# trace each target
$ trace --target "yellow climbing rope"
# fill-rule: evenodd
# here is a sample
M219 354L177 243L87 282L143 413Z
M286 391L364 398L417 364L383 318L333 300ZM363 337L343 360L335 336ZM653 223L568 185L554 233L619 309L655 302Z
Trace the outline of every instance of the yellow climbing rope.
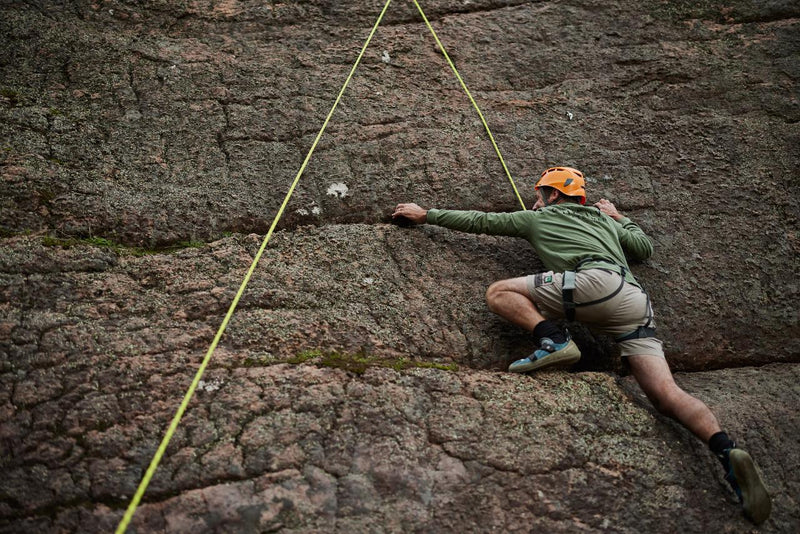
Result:
M508 178L519 202L524 211L526 208L513 179L508 169L492 133L480 109L441 42L434 29L428 20L417 0L413 0L421 16L455 75L479 116Z
M165 434L116 530L116 534L121 534L125 532L165 452L215 350L251 278L260 259L263 254L314 151L373 37L391 2L387 0L333 104L324 122L293 181L224 318L210 346ZM524 205L487 123L475 101L424 13L417 0L413 0L425 23L431 32L444 56L479 115L523 209Z
M137 490L116 530L116 534L121 534L125 532L152 477L181 419L218 344L259 261L311 157L339 102L391 2L387 0L345 81L336 99L298 172L277 213L226 314L200 366L150 464Z

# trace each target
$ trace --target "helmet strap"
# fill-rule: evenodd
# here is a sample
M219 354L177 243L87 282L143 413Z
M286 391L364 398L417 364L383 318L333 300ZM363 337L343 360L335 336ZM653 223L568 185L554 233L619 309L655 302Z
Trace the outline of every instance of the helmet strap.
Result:
M545 208L553 204L549 201L549 197L552 193L554 189L548 187L542 194L542 198L544 206ZM546 192L547 194L544 193Z

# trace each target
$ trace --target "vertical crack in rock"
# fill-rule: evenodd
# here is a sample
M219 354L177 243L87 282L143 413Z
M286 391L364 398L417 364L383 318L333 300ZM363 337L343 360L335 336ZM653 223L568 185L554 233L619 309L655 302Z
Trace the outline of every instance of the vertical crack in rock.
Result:
M220 152L224 155L225 163L224 175L226 178L231 175L230 167L231 161L231 156L226 144L228 140L228 135L230 131L230 117L227 102L218 99L216 103L221 107L225 121L225 123L220 131L216 135L217 142Z

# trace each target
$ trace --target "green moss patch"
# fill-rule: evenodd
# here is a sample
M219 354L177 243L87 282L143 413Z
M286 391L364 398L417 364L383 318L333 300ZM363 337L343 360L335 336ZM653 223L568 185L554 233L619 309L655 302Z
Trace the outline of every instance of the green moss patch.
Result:
M380 367L389 368L399 371L414 368L431 368L449 371L455 371L459 368L455 363L447 364L401 358L388 358L371 355L363 352L351 353L333 351L326 352L317 349L302 352L295 356L280 363L300 364L310 362L320 367L338 368L361 376L369 367Z
M142 256L176 252L188 248L201 248L205 246L205 242L193 241L182 241L172 245L150 249L141 247L134 247L126 246L103 237L96 236L85 238L60 238L52 236L44 236L41 241L44 246L56 246L64 248L69 248L79 246L90 246L110 249L122 255L137 256Z

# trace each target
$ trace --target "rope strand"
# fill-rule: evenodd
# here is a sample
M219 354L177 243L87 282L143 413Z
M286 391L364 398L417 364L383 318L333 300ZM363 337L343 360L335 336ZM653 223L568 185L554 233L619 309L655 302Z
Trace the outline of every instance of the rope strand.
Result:
M478 114L480 118L498 157L519 202L523 210L527 209L521 197L514 181L509 171L487 122L473 97L448 54L417 0L413 0L414 3L444 56Z
M222 336L267 245L316 147L352 77L392 0L387 0L341 89L310 149L264 239L255 257L210 346L165 435L160 444L123 517L116 530L116 534L123 534L126 530L152 477L155 472L174 433Z
M387 0L335 100L325 120L292 183L221 324L194 378L168 428L131 501L115 532L121 534L125 532L149 484L206 369L261 258L294 192L307 165L356 70L391 2ZM425 23L479 116L518 199L524 211L525 206L486 121L482 113L423 11L417 0L413 0Z

